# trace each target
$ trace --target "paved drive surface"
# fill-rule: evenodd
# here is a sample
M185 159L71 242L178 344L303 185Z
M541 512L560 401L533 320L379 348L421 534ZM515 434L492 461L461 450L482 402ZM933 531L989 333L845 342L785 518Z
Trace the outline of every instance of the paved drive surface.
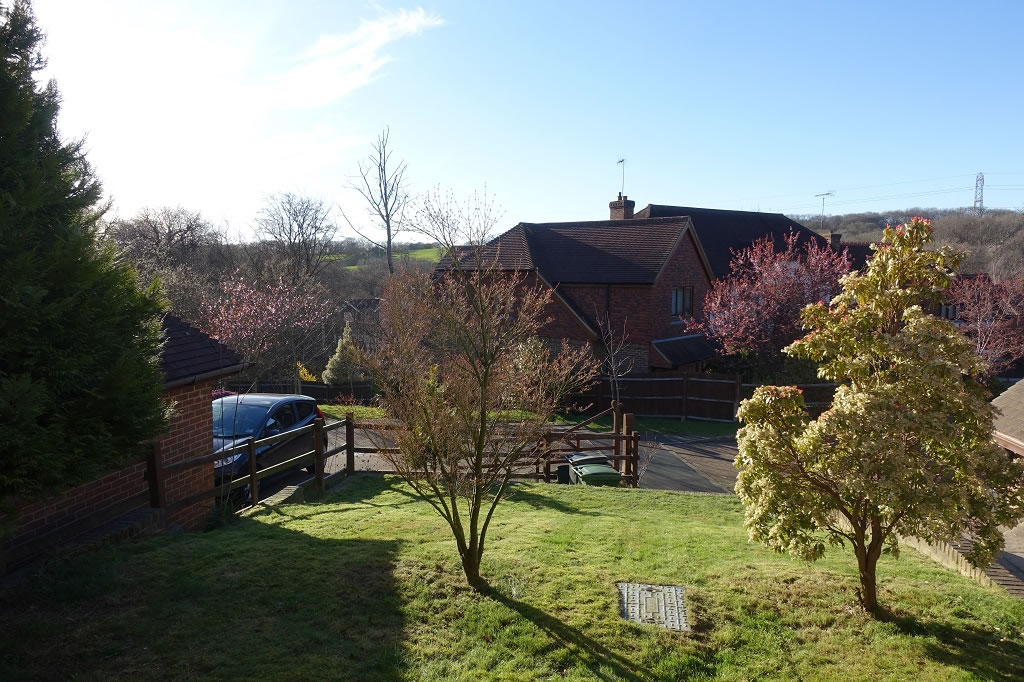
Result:
M665 436L658 438L660 447L651 448L653 457L640 482L640 488L697 492L732 493L735 485L736 471L733 462L737 452L734 438L685 438Z

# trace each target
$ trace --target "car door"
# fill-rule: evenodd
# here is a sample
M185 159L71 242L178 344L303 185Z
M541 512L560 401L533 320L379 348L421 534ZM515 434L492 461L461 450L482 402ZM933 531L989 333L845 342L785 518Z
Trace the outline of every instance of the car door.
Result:
M257 459L260 469L268 467L299 455L312 449L312 438L307 436L290 437L276 443L266 451L260 454ZM272 436L274 432L283 433L295 429L297 420L293 402L289 402L275 408L268 417L264 437Z

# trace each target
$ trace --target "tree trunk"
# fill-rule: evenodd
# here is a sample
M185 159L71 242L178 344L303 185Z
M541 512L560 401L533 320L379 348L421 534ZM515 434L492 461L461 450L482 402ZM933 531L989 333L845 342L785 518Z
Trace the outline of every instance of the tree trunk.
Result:
M857 538L854 548L858 563L859 575L861 584L860 595L860 601L863 608L870 613L875 614L878 610L876 572L877 562L881 554L884 540L880 522L875 516L871 518L871 537L870 542L866 542L866 529L858 529L856 534Z
M487 587L487 583L480 575L480 553L473 551L467 551L462 556L462 565L469 585L477 592L483 592Z
M860 597L861 604L865 610L872 613L876 612L878 607L877 598L876 573L877 556L873 556L866 551L862 552L858 550L857 554L860 580L861 584Z

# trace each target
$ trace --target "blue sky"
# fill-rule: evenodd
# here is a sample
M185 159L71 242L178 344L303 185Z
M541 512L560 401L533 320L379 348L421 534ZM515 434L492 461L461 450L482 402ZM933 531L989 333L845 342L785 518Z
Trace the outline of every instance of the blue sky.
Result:
M1024 3L896 2L872 3L720 2L637 3L557 2L391 4L330 2L176 2L36 0L37 15L48 36L49 70L64 94L63 133L88 136L90 154L121 216L145 206L185 204L245 238L252 218L270 192L291 191L320 196L361 220L360 203L344 186L375 134L387 124L416 192L441 184L461 194L485 187L506 212L504 222L602 219L620 187L619 157L627 158L625 192L641 207L649 202L805 214L821 210L815 193L837 190L825 206L828 213L972 204L975 173L986 172L986 206L1024 208L1024 153L1019 29L1024 23Z

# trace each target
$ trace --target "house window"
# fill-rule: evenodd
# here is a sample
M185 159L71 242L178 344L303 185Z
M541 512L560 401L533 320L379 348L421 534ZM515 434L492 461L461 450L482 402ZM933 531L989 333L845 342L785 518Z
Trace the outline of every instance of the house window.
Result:
M681 317L688 318L693 316L693 287L678 287L672 289L672 300L671 313L673 317Z

